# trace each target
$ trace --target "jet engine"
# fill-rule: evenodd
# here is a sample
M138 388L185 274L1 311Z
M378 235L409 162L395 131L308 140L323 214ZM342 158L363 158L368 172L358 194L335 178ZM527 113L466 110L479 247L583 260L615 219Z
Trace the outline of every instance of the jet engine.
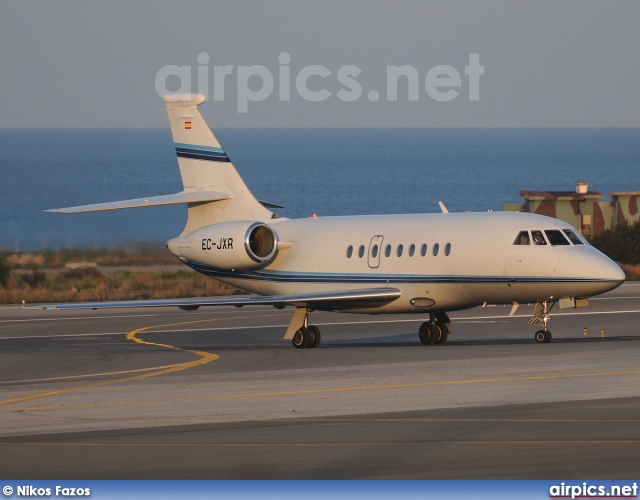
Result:
M220 269L234 270L239 269L247 269L266 265L274 259L277 253L278 237L274 230L267 224L255 221L232 221L210 225L182 235L169 241L167 245L170 251L176 255L192 262L211 266Z

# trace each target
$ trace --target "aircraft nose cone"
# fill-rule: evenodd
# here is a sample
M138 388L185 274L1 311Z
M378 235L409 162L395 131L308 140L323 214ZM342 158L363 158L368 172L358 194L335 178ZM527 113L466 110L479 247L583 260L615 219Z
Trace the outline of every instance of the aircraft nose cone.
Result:
M616 287L623 283L626 278L625 272L613 261L607 258L608 262L601 264L602 268L603 279L616 283Z
M625 281L626 277L625 272L614 262L610 260L610 264L607 270L607 278L612 281L616 281L620 284Z
M625 281L626 277L624 271L613 261L608 257L592 247L587 247L583 250L588 251L588 254L584 256L585 260L579 259L581 266L589 277L599 282L599 289L597 293L603 293L615 289Z
M592 247L587 247L583 250L590 252L585 256L587 260L582 263L585 268L588 272L589 276L595 279L605 282L610 282L613 286L612 288L619 286L626 278L624 271L611 259L599 251Z
M559 261L559 268L563 275L577 280L575 284L575 296L591 296L601 294L614 289L623 283L626 277L624 272L616 263L591 246L579 247L570 247L571 252L566 252Z

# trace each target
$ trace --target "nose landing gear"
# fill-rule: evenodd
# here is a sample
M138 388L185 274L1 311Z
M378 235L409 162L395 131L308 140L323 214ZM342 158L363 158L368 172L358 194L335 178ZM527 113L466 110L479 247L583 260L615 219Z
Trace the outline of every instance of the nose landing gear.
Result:
M547 300L543 302L538 302L536 305L533 316L529 322L530 325L536 325L543 324L543 329L536 331L534 338L537 343L549 343L552 339L552 333L547 329L547 324L550 319L549 312L555 303L556 302L552 302L550 307Z

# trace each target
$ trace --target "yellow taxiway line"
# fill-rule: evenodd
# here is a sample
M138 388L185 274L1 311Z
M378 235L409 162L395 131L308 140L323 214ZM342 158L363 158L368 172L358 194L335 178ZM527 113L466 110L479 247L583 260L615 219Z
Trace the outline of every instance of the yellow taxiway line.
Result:
M218 318L209 319L192 321L150 326L137 329L128 333L126 338L131 341L144 345L155 346L177 351L190 353L198 356L198 359L188 362L171 365L167 365L145 369L145 373L140 373L140 369L116 372L110 374L116 374L139 373L136 375L115 379L74 387L58 389L46 392L0 401L0 406L6 406L31 401L42 398L83 390L89 388L100 387L135 380L153 377L185 370L206 364L212 361L219 359L218 355L197 350L185 350L178 347L174 346L146 341L136 336L145 331L157 328L163 328L214 321ZM102 374L81 375L80 377L97 376Z

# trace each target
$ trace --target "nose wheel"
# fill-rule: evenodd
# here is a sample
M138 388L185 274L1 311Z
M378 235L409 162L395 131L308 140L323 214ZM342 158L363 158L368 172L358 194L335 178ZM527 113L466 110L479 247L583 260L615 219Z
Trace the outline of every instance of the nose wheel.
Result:
M552 335L550 331L546 330L538 330L535 334L535 341L538 343L549 343L552 339Z

